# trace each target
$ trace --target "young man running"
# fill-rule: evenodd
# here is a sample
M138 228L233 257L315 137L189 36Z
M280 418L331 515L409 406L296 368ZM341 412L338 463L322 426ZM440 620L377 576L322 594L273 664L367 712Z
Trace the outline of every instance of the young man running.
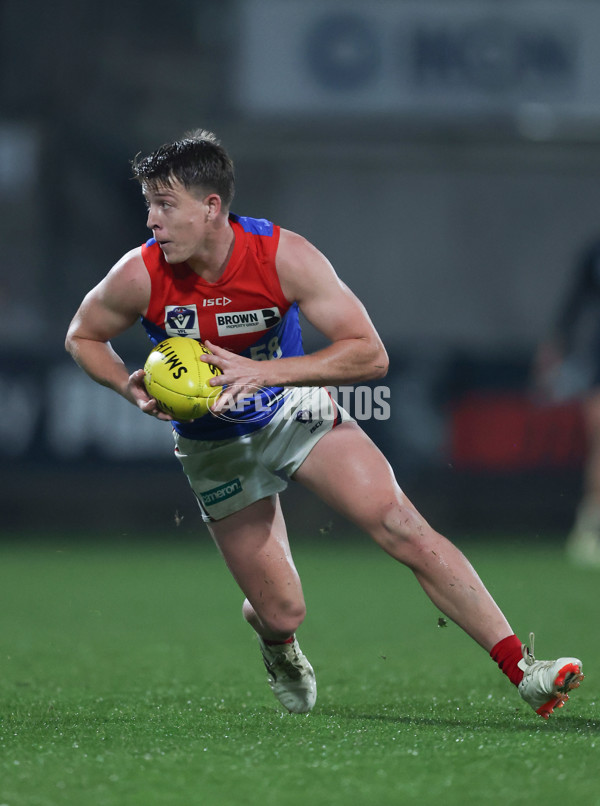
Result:
M546 719L582 681L581 662L573 656L541 662L522 644L463 553L428 524L402 492L385 457L351 417L331 399L325 388L384 377L389 362L383 345L363 305L336 274L328 260L303 237L266 221L231 214L235 180L232 161L213 134L199 130L133 163L148 209L147 224L154 237L125 255L83 301L69 329L66 345L75 360L94 380L116 391L150 416L168 420L145 390L142 369L130 373L109 342L140 319L154 344L173 334L202 340L213 353L209 360L223 371L216 381L225 388L210 414L192 422L173 422L176 450L214 540L243 593L243 615L256 632L273 693L290 712L309 712L317 700L315 676L295 637L306 611L301 582L293 562L278 495L286 487L282 473L302 484L369 534L389 555L410 568L433 603L489 653L535 711ZM324 335L329 345L311 354L303 354L298 311ZM245 405L238 405L240 393L245 393Z

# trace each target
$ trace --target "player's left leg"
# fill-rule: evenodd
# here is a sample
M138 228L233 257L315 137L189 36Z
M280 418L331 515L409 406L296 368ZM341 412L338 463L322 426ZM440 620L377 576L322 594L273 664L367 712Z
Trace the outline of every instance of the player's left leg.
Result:
M547 718L554 708L562 705L570 689L578 686L582 678L580 661L575 658L562 658L557 661L536 661L514 634L507 620L464 555L449 541L431 527L402 492L385 457L356 423L343 423L322 437L296 472L294 478L314 492L334 508L363 529L390 555L410 568L433 603L488 651L504 672L519 689L522 696L539 714Z

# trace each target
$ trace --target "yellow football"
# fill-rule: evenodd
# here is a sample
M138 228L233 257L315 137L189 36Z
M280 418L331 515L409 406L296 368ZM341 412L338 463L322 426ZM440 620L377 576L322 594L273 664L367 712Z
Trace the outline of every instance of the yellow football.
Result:
M178 420L193 420L205 415L214 401L222 391L223 386L209 386L210 379L223 373L216 366L202 361L200 356L212 353L201 343L191 338L178 336L168 338L157 345L150 353L144 365L145 374L144 381L148 394L156 400L160 409Z

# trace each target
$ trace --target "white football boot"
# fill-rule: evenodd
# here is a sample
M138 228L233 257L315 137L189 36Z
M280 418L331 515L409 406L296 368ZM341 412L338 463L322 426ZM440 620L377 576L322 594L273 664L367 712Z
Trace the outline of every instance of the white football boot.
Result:
M290 713L307 713L311 711L316 701L317 691L316 680L313 668L301 650L295 637L293 642L285 644L267 645L260 636L257 636L263 659L268 675L268 682L275 696Z
M584 678L581 669L582 665L579 659L571 657L563 657L553 661L536 661L533 653L534 643L534 634L530 633L529 638L531 649L522 644L523 659L517 665L525 673L518 689L521 696L542 718L548 719L555 709L562 707L569 698L568 692L578 687Z

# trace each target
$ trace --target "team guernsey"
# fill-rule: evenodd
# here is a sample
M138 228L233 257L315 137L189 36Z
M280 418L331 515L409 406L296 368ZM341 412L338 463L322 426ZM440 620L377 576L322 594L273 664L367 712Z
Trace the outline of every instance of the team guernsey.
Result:
M148 311L141 321L154 345L171 336L183 336L202 341L206 340L251 359L266 360L303 355L303 350L297 303L290 303L283 295L275 265L280 228L269 221L230 214L229 219L235 238L232 254L221 278L215 284L203 280L186 264L168 264L154 237L142 246L142 256L151 280L151 295ZM271 387L247 396L223 416L207 415L192 422L173 422L174 429L184 437L201 440L218 440L241 436L266 425L284 402L285 391L284 387Z

